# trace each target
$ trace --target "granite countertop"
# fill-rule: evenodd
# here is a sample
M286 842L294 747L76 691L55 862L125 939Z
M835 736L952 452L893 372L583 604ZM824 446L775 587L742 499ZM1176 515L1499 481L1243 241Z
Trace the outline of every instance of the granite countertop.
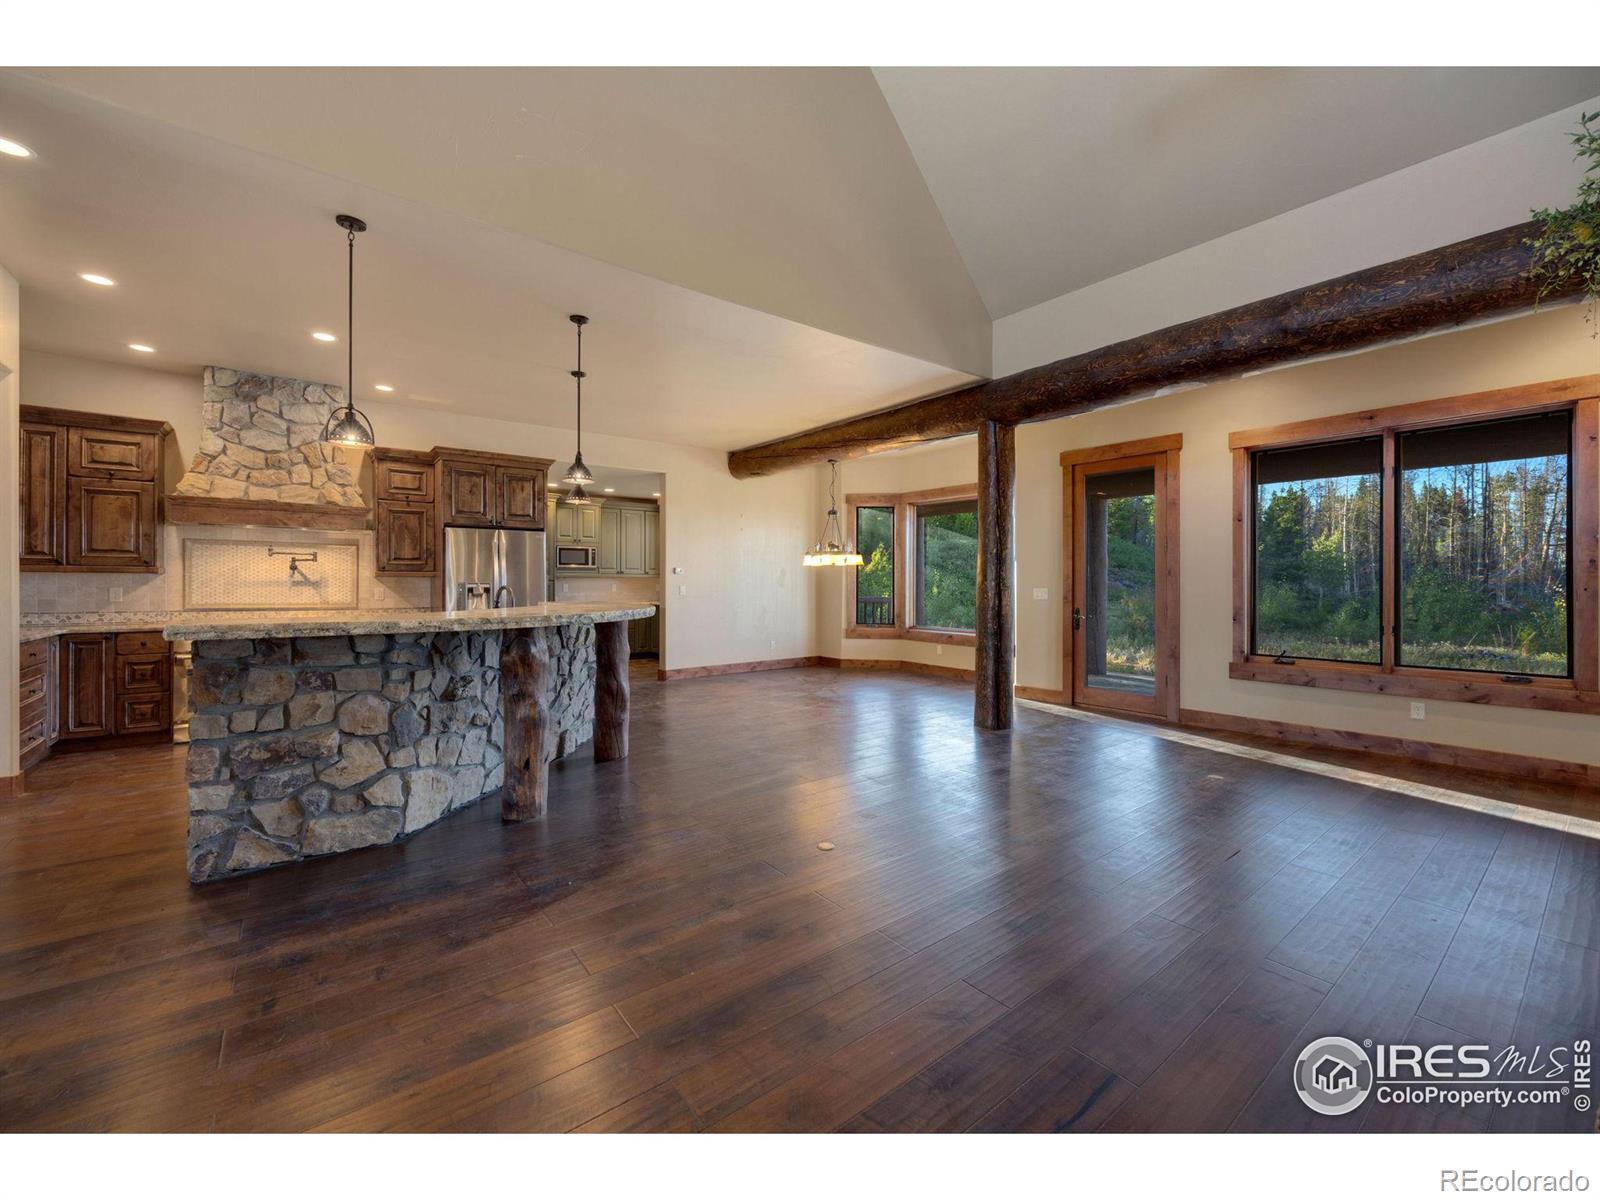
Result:
M19 621L19 644L63 634L157 630L174 620L190 615L179 611L178 611L33 613L23 614Z
M454 612L374 609L296 613L267 612L237 613L190 613L180 615L162 629L167 640L200 640L302 637L495 630L558 626L585 620L605 622L646 618L656 613L656 604L591 601L572 601L511 608Z

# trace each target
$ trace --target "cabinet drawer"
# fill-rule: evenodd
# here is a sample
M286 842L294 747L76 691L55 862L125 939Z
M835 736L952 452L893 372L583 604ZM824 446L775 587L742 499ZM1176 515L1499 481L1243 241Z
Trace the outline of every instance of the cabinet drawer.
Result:
M49 655L50 638L43 638L21 644L19 651L19 669L25 673L29 668L47 666Z
M44 745L48 740L48 733L46 722L41 719L22 726L20 731L19 758L26 759L31 753Z
M118 696L133 693L169 692L171 681L170 661L165 654L157 656L119 657L117 661L117 671L115 689Z
M40 695L33 699L22 703L20 707L19 727L25 729L37 722L47 722L49 697L45 695Z
M155 434L106 429L71 427L68 431L68 474L100 478L114 477L150 481L155 481L158 463L159 440Z
M158 631L119 632L116 639L116 653L120 655L166 653L167 643Z
M25 705L32 701L45 697L47 693L47 683L44 669L34 668L22 674L19 680L19 703Z
M164 694L123 696L117 700L115 730L119 734L157 732L170 728L170 697Z
M379 460L374 463L376 496L381 499L406 500L425 503L432 502L434 495L434 466L430 463L416 463L392 460Z

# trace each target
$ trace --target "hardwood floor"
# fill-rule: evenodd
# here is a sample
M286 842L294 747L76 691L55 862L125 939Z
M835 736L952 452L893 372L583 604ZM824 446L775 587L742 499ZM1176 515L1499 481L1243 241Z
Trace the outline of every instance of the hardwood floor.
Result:
M1556 1042L1600 1029L1600 842L1159 738L1139 724L1074 720L1022 707L1009 735L974 730L970 687L921 677L808 669L656 684L634 675L632 758L598 767L585 755L553 769L547 821L506 827L486 803L397 845L193 889L184 878L182 750L155 746L53 759L28 776L29 794L0 804L0 1126L12 1130L1153 1130L1594 1128L1571 1110L1366 1110L1346 1119L1317 1118L1292 1095L1289 1064L1312 1036ZM1380 772L1382 759L1341 759Z

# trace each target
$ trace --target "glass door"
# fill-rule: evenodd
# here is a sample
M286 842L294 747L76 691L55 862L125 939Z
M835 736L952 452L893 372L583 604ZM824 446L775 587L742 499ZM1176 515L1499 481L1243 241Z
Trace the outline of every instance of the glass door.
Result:
M1169 565L1167 516L1168 458L1163 454L1078 463L1072 469L1073 565L1069 623L1072 642L1072 703L1167 716L1167 692L1173 685L1171 664L1176 658L1166 643L1176 634L1168 615L1172 581L1167 569L1175 566L1176 547Z

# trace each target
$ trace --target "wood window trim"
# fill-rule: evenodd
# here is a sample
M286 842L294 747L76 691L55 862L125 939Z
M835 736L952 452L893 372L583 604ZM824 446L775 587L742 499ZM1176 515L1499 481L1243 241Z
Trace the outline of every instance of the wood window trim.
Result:
M1184 435L1177 433L1061 452L1059 457L1063 475L1062 508L1062 703L1076 707L1099 708L1074 699L1076 674L1075 643L1072 614L1078 579L1075 555L1076 490L1074 469L1086 465L1130 460L1151 465L1162 477L1162 520L1171 537L1158 551L1157 621L1167 634L1157 676L1157 693L1146 715L1177 723L1180 717L1180 571L1182 555L1180 512L1180 457Z
M857 596L855 568L849 569L846 591L846 612L844 637L848 639L889 639L975 647L976 632L919 627L915 623L915 565L910 549L914 541L917 508L925 504L977 499L977 484L966 484L898 493L852 493L846 495L846 518L854 539L857 509L864 507L888 507L894 509L894 605L895 623L891 626L861 626L854 623Z
M857 530L857 509L862 508L888 508L892 510L893 541L892 545L894 588L894 624L885 626L862 626L855 623L857 568L847 568L845 637L853 639L899 639L905 636L902 573L905 560L904 529L900 494L859 493L846 495L846 516L852 544Z
M1233 649L1229 678L1418 698L1565 712L1600 713L1600 375L1587 375L1236 432L1228 438L1233 461ZM1405 666L1395 662L1395 585L1398 567L1396 435L1410 430L1561 410L1573 411L1571 458L1571 557L1569 575L1572 610L1571 677L1510 684L1492 674ZM1253 586L1251 463L1254 452L1363 436L1382 436L1384 453L1381 565L1382 660L1376 665L1304 661L1280 664L1271 657L1250 653Z

